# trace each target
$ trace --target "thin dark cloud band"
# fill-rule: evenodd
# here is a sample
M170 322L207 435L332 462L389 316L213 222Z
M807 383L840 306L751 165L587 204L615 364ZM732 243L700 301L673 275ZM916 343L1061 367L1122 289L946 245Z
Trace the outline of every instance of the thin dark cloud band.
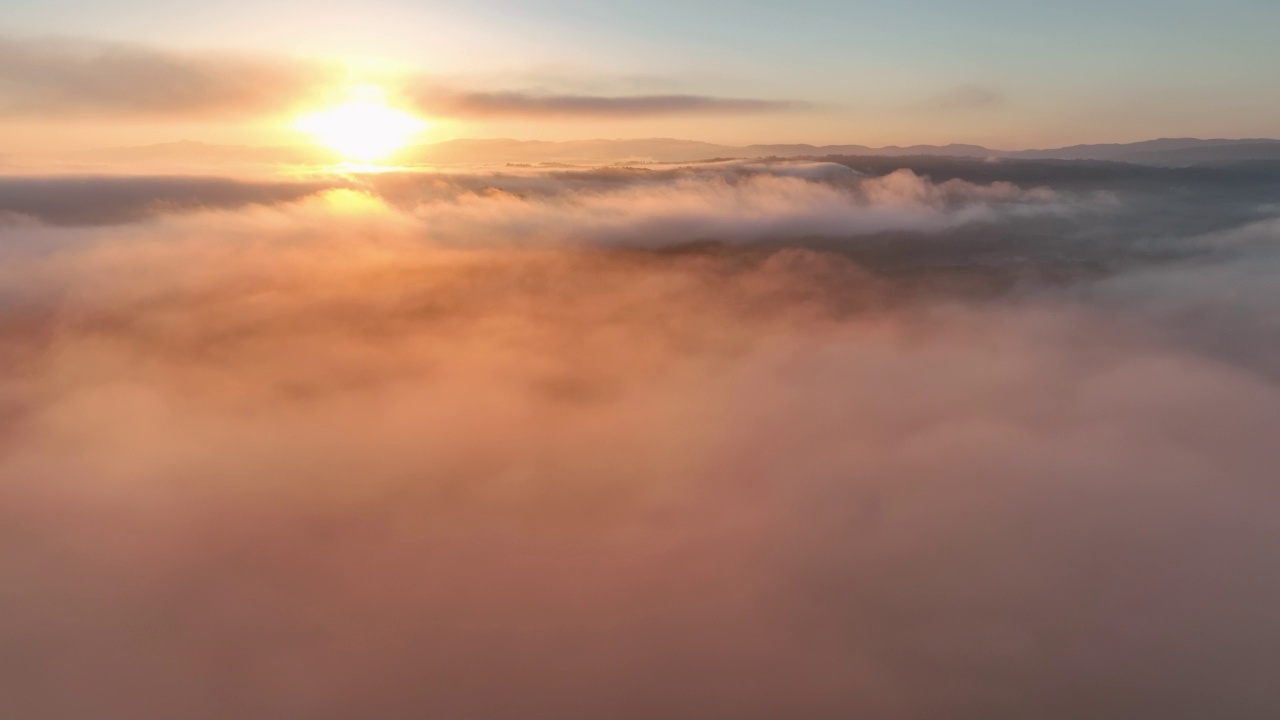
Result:
M427 93L418 100L423 109L434 114L468 118L530 117L537 118L581 117L586 118L633 118L678 115L706 115L755 114L794 111L806 108L806 104L796 101L717 97L691 94L669 94L622 96L604 96L569 94L539 94L510 91L509 92Z

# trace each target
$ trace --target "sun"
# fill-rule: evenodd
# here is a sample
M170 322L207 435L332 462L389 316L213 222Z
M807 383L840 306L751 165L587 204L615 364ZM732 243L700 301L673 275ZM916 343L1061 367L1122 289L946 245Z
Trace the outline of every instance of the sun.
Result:
M428 122L405 111L389 106L386 101L387 91L377 86L365 85L353 89L350 100L344 104L301 117L295 123L295 127L314 136L317 142L335 151L349 161L371 162L383 159L414 142L429 126Z

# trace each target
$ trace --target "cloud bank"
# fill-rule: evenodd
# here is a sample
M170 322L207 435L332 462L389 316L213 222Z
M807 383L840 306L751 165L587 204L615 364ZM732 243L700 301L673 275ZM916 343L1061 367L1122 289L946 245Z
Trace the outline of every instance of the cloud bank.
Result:
M958 179L935 183L907 169L872 178L837 163L809 162L769 163L735 161L678 167L618 167L554 170L527 168L474 172L411 172L292 181L186 177L0 177L0 213L57 225L110 225L199 210L232 209L250 204L279 208L326 191L345 189L396 210L398 219L418 225L423 236L438 244L473 246L478 242L501 245L510 240L541 246L561 244L650 246L711 239L734 243L775 238L843 236L898 229L937 229L1004 217L1064 214L1091 201L1085 197L1064 197L1045 187L1023 188L1004 182L981 184Z
M217 209L234 209L250 205L273 205L295 201L323 190L340 188L343 184L331 181L309 182L254 182L224 178L158 177L51 176L47 177L0 177L0 218L7 216L12 220L25 218L50 225L105 225L131 223L158 215Z
M0 562L0 710L15 717L191 718L370 717L581 718L1133 718L1274 718L1280 535L1274 428L1280 423L1280 348L1274 328L1277 221L1245 193L1212 202L1214 228L1183 231L1146 218L1184 203L1184 191L1099 183L1053 187L856 172L842 165L737 163L681 169L386 175L246 204L213 202L124 222L69 224L56 210L0 225L7 257L0 271Z

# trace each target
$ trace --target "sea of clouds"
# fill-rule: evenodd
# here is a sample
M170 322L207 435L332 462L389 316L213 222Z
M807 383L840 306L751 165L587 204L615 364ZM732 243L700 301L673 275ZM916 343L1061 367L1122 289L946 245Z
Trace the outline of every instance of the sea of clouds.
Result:
M1220 177L1052 164L1032 183L1023 164L873 169L835 162L734 162L700 165L317 176L291 179L84 176L0 178L0 716L43 719L586 718L1273 718L1280 709L1280 443L1280 194L1265 176Z

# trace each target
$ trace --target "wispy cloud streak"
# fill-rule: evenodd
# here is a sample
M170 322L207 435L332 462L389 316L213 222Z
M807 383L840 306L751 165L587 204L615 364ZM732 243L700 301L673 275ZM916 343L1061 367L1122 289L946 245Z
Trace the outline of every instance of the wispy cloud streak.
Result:
M275 112L308 98L324 81L323 70L316 65L273 57L211 53L186 53L127 44L53 38L21 39L0 36L0 115L38 117L96 116L123 117L179 117L240 115Z
M510 91L506 92L434 92L423 95L419 102L425 112L455 117L476 118L524 117L533 118L637 118L672 115L721 115L789 112L807 109L804 102L678 94L669 95L603 96L592 95L544 94Z

